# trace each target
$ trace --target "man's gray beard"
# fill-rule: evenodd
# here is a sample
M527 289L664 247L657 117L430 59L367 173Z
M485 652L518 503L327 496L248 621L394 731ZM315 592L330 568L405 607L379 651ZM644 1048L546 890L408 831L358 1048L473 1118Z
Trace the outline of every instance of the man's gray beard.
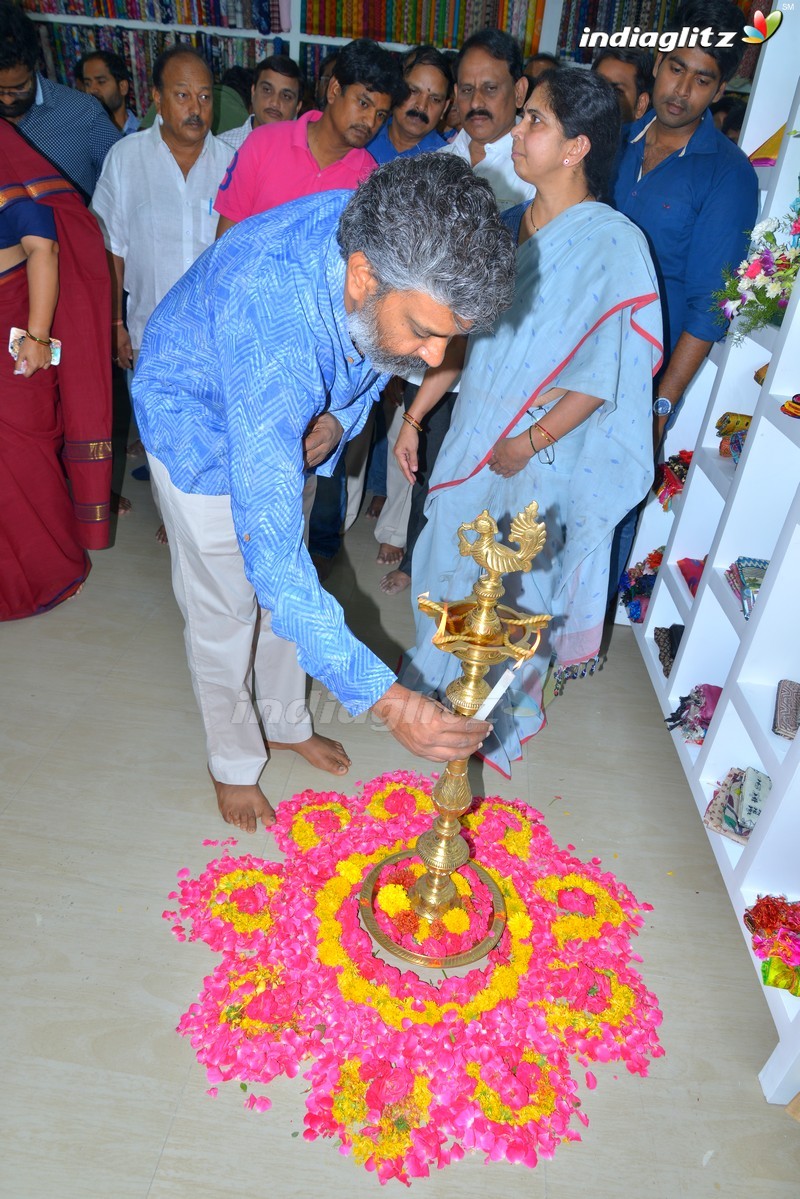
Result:
M347 314L348 331L354 344L379 374L387 373L404 376L410 373L426 369L428 364L421 358L411 355L393 355L381 348L377 314L379 301L373 296L367 296L361 308Z

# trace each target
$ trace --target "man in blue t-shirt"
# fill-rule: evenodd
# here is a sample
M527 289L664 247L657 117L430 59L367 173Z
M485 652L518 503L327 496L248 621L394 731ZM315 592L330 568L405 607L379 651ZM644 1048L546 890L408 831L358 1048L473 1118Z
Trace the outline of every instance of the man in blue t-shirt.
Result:
M732 0L688 0L662 32L678 35L683 28L711 29L714 46L681 46L656 56L651 109L624 129L613 198L616 207L645 231L659 276L664 319L664 360L654 388L654 443L659 447L667 424L714 343L725 335L715 317L712 293L721 287L723 267L737 265L746 253L759 206L756 174L743 152L716 129L709 107L722 96L742 57L744 17ZM617 584L632 547L638 513L635 509L618 526L612 548L609 601L616 596ZM736 32L732 47L718 47L718 32Z
M744 18L732 0L692 0L680 9L665 32L698 26L716 31L736 31L736 44L730 47L679 47L656 56L651 110L625 128L614 193L615 205L646 233L662 285L665 339L664 368L658 380L654 411L659 435L714 343L725 334L713 315L712 293L722 286L722 268L737 265L747 251L750 231L757 220L758 189L756 175L746 156L717 130L708 107L721 96L741 61Z
M436 128L452 102L453 80L447 61L442 53L431 45L421 45L408 52L403 61L403 76L408 89L408 97L394 108L391 117L366 147L379 164L388 162L399 156L412 156L423 152L439 150L446 142Z

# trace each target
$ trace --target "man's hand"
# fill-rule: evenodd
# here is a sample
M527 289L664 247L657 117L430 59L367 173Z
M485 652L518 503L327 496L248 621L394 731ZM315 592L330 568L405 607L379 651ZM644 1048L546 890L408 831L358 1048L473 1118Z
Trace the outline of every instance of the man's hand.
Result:
M312 420L308 426L304 435L303 442L304 462L307 468L315 467L325 460L341 440L343 428L337 418L330 413L324 412Z
M480 747L493 728L488 722L464 718L449 711L441 704L395 683L373 706L372 710L401 744L415 755L434 761L458 760L467 758Z
M124 369L131 369L133 365L132 343L128 331L124 325L113 325L112 330L112 353L114 363Z
M510 477L518 473L526 466L533 456L528 431L514 437L501 439L494 447L488 466L491 471L504 477Z
M411 485L415 483L418 464L419 432L408 423L404 422L399 433L393 449L394 456L404 476Z

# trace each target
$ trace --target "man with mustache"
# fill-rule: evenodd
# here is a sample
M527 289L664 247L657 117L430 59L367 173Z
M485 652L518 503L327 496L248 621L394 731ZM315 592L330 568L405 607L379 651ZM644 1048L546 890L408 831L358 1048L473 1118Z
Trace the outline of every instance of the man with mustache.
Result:
M268 57L257 64L253 71L253 83L251 89L251 101L252 113L241 126L219 134L220 138L237 151L253 129L283 121L294 121L302 104L303 80L299 66L290 57L281 54Z
M623 129L623 142L614 189L614 205L645 231L660 279L664 314L664 365L655 382L654 439L659 445L667 424L714 343L725 335L713 312L712 292L721 286L723 266L737 264L746 253L758 206L757 177L745 154L716 128L710 106L723 95L727 83L737 70L744 48L741 40L745 19L733 0L691 0L678 11L663 31L676 33L686 27L712 28L714 47L681 47L656 56L651 110ZM632 511L618 527L612 554L609 599L615 598L617 583L632 548L637 513ZM716 46L718 32L736 32L735 44L729 48Z
M206 735L207 759L222 817L247 832L274 822L274 812L258 783L268 756L253 699L254 686L261 714L284 704L270 657L279 644L296 643L301 664L335 694L353 717L369 711L412 753L436 761L468 757L490 730L485 722L465 720L398 685L394 673L349 631L337 601L322 589L303 543L302 493L308 464L329 474L345 442L359 431L388 376L408 364L437 365L456 332L490 327L514 295L515 249L488 187L462 163L439 154L397 160L372 173L353 196L339 190L307 196L242 222L215 243L170 292L149 322L133 387L136 415L168 529L175 595L184 616L187 654Z
M11 124L72 183L88 198L93 192L107 153L122 136L94 97L50 81L38 72L39 44L35 27L16 4L0 0L0 116Z
M76 86L80 85L80 90L95 97L102 105L124 137L139 130L140 123L139 118L126 104L131 88L130 75L125 61L118 55L112 52L100 50L88 53L78 60L75 69Z
M443 54L432 45L420 45L408 52L403 60L403 75L409 94L393 111L391 116L368 145L369 152L379 164L390 161L399 156L438 150L445 145L445 140L438 131L438 126L450 106L453 89L452 75Z
M369 39L356 39L341 50L334 66L324 112L310 111L292 122L279 122L256 129L247 137L232 162L218 192L215 207L220 216L217 231L218 237L240 220L306 195L332 189L354 188L376 167L375 159L364 149L393 109L407 94L400 68L390 53Z
M211 134L213 78L208 64L193 47L179 44L162 53L153 67L153 95L158 116L152 127L119 142L108 155L91 206L101 225L112 270L112 349L114 361L125 370L134 366L147 320L164 295L214 239L216 224L212 201L231 156L231 148ZM123 290L128 292L127 325L123 322Z
M526 98L529 81L524 75L520 44L510 35L494 28L479 31L466 40L456 62L455 102L463 125L458 135L438 152L460 157L491 185L501 212L521 202L532 200L536 189L517 175L511 156L512 143L511 132L517 121L517 110ZM408 486L390 453L387 474L388 496L376 534L381 544L382 561L390 562L390 548L406 543L398 565L384 575L378 585L387 594L398 594L410 586L412 552L425 521L424 512L428 481L441 445L448 430L456 391L447 393L424 419L421 455L425 465L408 497ZM406 374L405 409L411 405L422 380L420 373ZM404 425L393 422L389 445L402 443ZM407 510L409 514L404 530L401 525Z

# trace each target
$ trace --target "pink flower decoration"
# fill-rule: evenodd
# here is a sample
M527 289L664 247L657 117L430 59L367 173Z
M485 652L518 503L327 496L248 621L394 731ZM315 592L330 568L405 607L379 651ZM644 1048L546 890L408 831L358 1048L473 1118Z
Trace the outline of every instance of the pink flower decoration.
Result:
M662 1013L632 966L631 938L643 923L644 906L595 859L585 863L554 843L540 814L520 801L480 800L468 839L474 855L518 904L495 951L465 974L428 984L413 971L377 957L358 915L361 880L381 854L409 844L431 823L411 791L430 793L431 780L406 771L373 779L354 797L306 792L279 806L275 838L287 856L283 864L224 853L196 879L182 869L176 909L164 913L177 939L204 939L220 960L178 1025L206 1069L210 1095L225 1081L248 1087L247 1108L267 1112L271 1100L248 1089L303 1072L307 1084L303 1139L334 1138L383 1184L392 1178L407 1183L477 1150L490 1162L504 1160L534 1168L540 1158L551 1158L561 1142L579 1139L574 1122L586 1123L570 1062L621 1061L632 1074L646 1074L650 1060L663 1054L657 1032ZM557 905L542 898L537 882L574 875L607 892L623 918L558 946L551 924L558 918L595 915L595 900L578 886L561 888ZM291 834L298 816L318 832L327 829L319 844L300 851ZM437 952L447 953L453 936L440 920L433 926ZM336 814L317 810L321 801L344 805L351 820L342 828ZM594 1090L595 1075L586 1069L586 1086ZM387 794L368 811L371 797Z

